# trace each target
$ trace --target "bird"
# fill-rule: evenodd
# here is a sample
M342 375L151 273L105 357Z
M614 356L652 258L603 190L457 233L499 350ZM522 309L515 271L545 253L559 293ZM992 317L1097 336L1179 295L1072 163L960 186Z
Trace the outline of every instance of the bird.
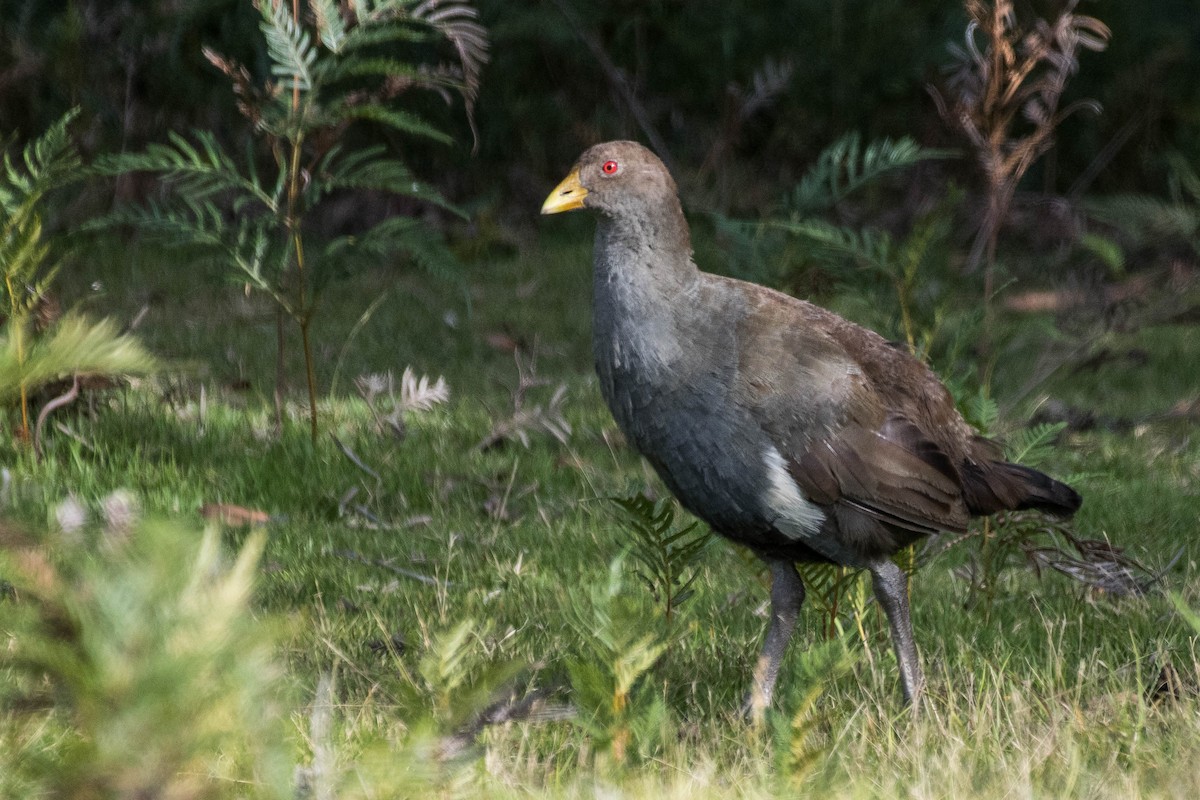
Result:
M965 532L970 518L1019 509L1038 509L1060 516L1071 516L1083 502L1076 490L1036 470L1005 461L1002 448L966 423L948 390L925 363L876 333L812 303L764 286L699 270L694 260L689 229L673 177L655 153L632 141L609 141L588 148L543 203L542 215L585 209L597 213L592 278L593 351L600 392L627 441L645 458L680 504L722 536L748 548L766 563L771 577L769 621L760 656L755 663L744 709L758 719L769 708L806 591L795 564L826 563L870 571L875 598L887 617L905 702L918 705L925 685L911 623L908 576L891 556L922 537L942 531Z

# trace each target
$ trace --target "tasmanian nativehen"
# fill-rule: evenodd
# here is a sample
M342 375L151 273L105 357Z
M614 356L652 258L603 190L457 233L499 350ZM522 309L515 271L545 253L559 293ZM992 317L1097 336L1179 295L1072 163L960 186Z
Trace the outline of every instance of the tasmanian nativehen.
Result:
M754 550L768 565L772 576L770 623L750 692L751 709L758 713L768 706L805 592L795 562L825 562L870 570L876 597L888 618L906 700L916 703L924 685L911 626L906 576L890 556L920 537L939 531L965 531L969 517L1028 507L1068 516L1082 503L1075 490L1034 470L1004 461L999 447L973 430L958 412L948 391L924 364L875 333L809 303L758 285L702 272L693 263L689 232L671 175L656 156L635 142L614 141L591 147L543 203L543 215L583 208L600 212L594 247L594 354L601 392L626 439L648 460L680 503L719 533Z

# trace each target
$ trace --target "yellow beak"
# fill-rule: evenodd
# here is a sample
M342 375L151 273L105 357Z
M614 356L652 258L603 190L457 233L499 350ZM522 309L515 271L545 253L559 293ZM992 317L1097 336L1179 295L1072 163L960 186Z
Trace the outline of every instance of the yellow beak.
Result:
M578 168L571 171L568 175L550 194L545 201L541 209L542 215L558 213L584 208L584 199L589 193L580 181Z

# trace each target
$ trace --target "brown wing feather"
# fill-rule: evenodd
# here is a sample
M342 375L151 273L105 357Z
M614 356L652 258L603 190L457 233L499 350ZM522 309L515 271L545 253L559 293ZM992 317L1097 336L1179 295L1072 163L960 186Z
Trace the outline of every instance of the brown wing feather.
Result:
M901 418L891 417L879 430L872 431L852 423L789 462L789 471L809 500L824 505L848 505L882 522L920 533L930 533L941 530L962 531L966 529L968 514L957 477L947 457L912 424Z

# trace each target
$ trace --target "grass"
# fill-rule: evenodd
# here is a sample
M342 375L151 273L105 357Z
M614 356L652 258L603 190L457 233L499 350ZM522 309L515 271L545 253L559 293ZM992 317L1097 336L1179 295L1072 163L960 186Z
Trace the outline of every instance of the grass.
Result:
M571 721L493 725L465 756L440 763L429 756L438 739L483 702L475 695L512 660L527 666L516 680L567 702L568 664L596 652L578 623L632 537L605 497L662 487L623 443L598 394L590 369L587 224L518 254L476 258L458 288L383 269L332 286L315 336L322 388L340 363L338 393L325 396L324 424L375 476L353 463L327 434L311 443L300 407L281 436L272 433L274 316L268 306L162 253L99 243L93 261L63 271L63 293L124 320L150 305L139 332L152 350L176 366L161 379L101 393L53 418L42 465L6 442L0 460L12 473L4 515L43 527L68 494L94 509L115 489L133 490L147 516L180 519L183 531L199 529L202 504L232 503L272 514L252 609L276 625L287 697L299 697L287 724L293 759L348 775L337 796L652 797L778 796L799 792L847 797L1044 796L1115 797L1200 796L1200 703L1193 692L1159 702L1146 699L1163 665L1171 664L1188 686L1200 685L1196 636L1160 588L1142 599L1099 596L1059 575L1009 569L991 611L964 607L968 588L953 572L967 557L962 546L940 554L922 567L913 583L914 624L931 687L921 715L904 710L883 617L869 603L859 621L845 615L843 644L822 644L823 620L808 607L785 670L777 715L765 731L752 730L736 714L765 626L766 580L756 564L724 541L708 548L689 598L668 629L653 616L652 600L628 566L620 590L631 625L662 633L667 649L631 697L631 751L619 760ZM1112 335L1112 348L1139 347L1149 355L1133 367L1112 361L1090 371L1059 370L1018 408L1024 414L1042 394L1109 414L1146 418L1129 430L1067 433L1047 469L1077 475L1086 501L1076 523L1081 534L1110 540L1153 567L1184 551L1163 582L1193 608L1200 607L1195 533L1200 505L1200 442L1186 422L1148 417L1196 393L1200 343L1190 327L1166 326ZM529 448L515 444L480 452L475 446L512 407L513 356L486 343L494 332L527 343L547 384L530 389L529 403L545 403L560 382L568 385L569 443L534 433ZM406 367L448 379L451 402L410 416L405 440L381 433L351 385L356 375ZM1041 321L1016 343L996 381L999 399L1027 378L1040 352ZM0 773L4 772L23 734L12 716L0 716ZM461 657L461 686L428 665ZM250 534L231 526L224 543L236 550ZM292 353L293 396L300 397L300 353ZM365 322L361 312L384 291L388 296ZM332 712L318 711L320 691L329 692ZM465 624L454 653L447 638Z

